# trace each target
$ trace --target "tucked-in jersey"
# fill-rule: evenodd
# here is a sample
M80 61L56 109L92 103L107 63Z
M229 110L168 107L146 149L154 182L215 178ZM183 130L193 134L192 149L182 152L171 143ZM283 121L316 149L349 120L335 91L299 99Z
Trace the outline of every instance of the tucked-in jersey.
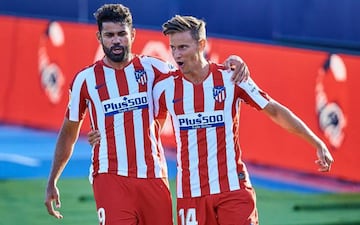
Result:
M241 158L241 152L238 133L240 102L244 102L259 110L264 108L269 103L269 98L265 92L261 91L251 78L238 84L234 84L230 79L232 74L219 65L211 63L209 73L205 80L200 84L195 85L186 79L179 70L167 77L156 80L153 91L155 108L155 115L159 120L163 119L168 111L172 121L177 147L177 198L183 198L196 197L236 190L240 189L240 182L251 186L247 170Z
M154 122L154 117L152 91L155 77L168 73L171 68L167 63L152 57L144 56L136 56L125 68L118 70L107 66L101 60L79 72L75 77L71 86L70 100L67 112L67 118L72 121L81 121L87 109L89 112L92 128L100 131L101 139L100 144L93 147L92 154L92 163L89 174L94 176L99 173L109 173L132 177L143 178L159 178L167 177L167 168L163 149L159 140L159 136L158 129Z

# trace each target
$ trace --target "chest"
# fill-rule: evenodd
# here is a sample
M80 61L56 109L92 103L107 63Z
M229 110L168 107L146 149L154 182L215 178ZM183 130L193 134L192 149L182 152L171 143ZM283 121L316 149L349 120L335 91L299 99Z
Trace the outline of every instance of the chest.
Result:
M214 82L205 82L199 85L194 85L185 81L175 83L173 88L169 88L170 90L166 92L167 105L169 112L175 115L195 113L209 112L219 110L231 110L231 106L233 102L234 88L230 85L222 84L218 85L214 85Z

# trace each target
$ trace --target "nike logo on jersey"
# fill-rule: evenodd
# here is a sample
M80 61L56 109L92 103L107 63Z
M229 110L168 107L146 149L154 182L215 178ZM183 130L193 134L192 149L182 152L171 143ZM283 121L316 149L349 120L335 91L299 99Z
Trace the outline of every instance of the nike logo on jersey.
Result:
M244 180L246 177L244 172L240 172L238 175L238 177L240 180Z
M124 112L137 110L139 109L148 108L148 104L147 93L145 92L140 92L142 93L137 93L129 95L119 97L106 100L102 102L103 108L103 110L105 114L105 116L109 116Z
M104 86L106 85L106 83L102 83L102 84L97 85L96 84L95 89L99 89Z
M183 98L179 98L177 99L173 99L173 101L172 101L174 104L178 102L183 100Z

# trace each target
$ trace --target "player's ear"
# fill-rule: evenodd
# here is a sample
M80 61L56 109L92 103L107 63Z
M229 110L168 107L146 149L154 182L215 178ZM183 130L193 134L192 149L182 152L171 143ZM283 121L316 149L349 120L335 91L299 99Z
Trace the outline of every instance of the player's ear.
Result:
M100 43L101 41L101 35L100 31L97 31L96 34L97 39Z
M135 40L136 32L135 28L133 28L131 32L131 40L134 41Z
M200 39L199 42L199 50L204 51L205 51L206 43L206 39Z

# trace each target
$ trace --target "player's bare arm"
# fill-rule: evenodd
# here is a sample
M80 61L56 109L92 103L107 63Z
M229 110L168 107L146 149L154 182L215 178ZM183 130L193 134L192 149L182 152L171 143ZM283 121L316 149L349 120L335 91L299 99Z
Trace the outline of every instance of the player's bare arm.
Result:
M322 172L326 172L330 171L331 165L334 161L332 156L325 144L312 131L303 121L287 108L274 100L270 100L269 104L265 107L263 111L276 123L288 131L297 135L303 138L307 141L313 146L317 149L317 159L315 162L319 168L318 170Z
M79 132L81 124L80 122L73 122L66 119L64 121L57 140L55 152L53 162L46 189L45 200L45 205L49 214L59 219L63 218L62 214L58 211L54 209L54 202L56 208L61 208L60 196L59 191L57 187L57 182L60 176L72 154L74 145L78 137Z

